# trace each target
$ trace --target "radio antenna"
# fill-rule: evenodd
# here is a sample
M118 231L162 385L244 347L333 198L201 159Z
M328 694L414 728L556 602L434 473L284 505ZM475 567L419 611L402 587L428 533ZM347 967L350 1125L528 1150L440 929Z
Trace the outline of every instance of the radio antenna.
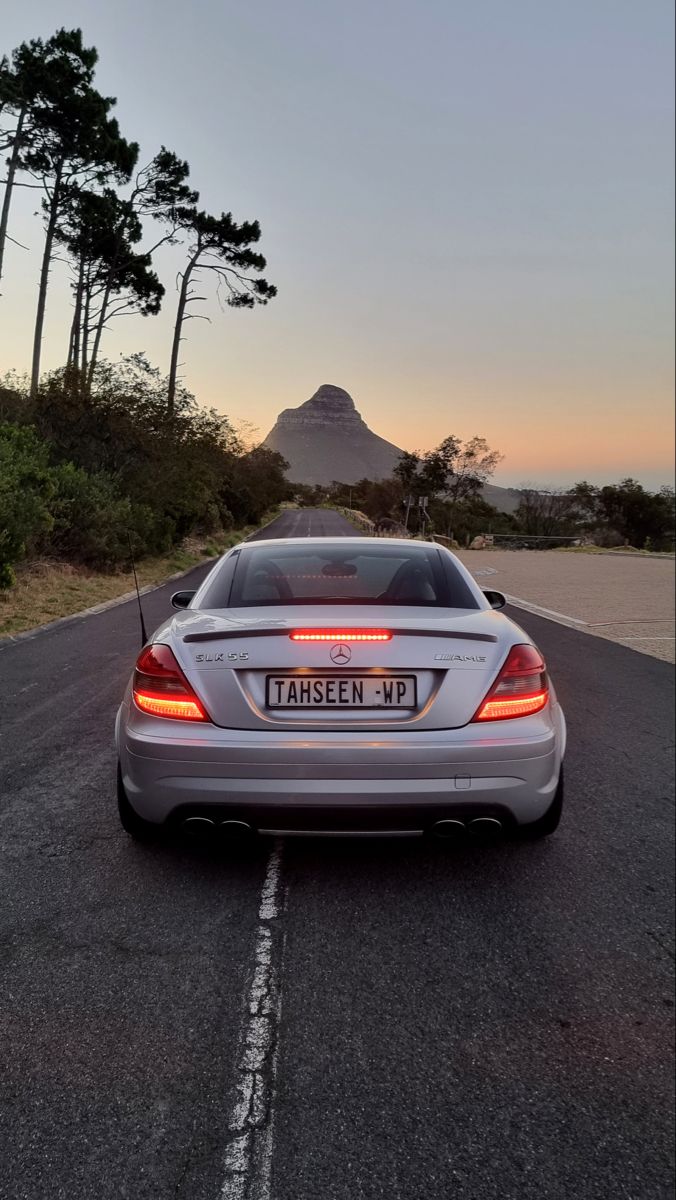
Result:
M142 647L147 643L148 637L145 625L136 571L130 532L127 529L127 536L130 554L130 558L134 580L140 621L142 641L141 643Z

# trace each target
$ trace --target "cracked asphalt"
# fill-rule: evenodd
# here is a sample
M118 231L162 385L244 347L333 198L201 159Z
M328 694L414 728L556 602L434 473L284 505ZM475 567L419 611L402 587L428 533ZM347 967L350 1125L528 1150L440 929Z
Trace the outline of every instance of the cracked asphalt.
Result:
M568 718L567 806L560 832L546 843L451 851L420 842L288 840L283 846L282 883L286 893L281 1033L274 1121L272 1200L472 1200L588 1197L657 1200L673 1195L673 670L667 663L515 610L511 615L535 636L549 662ZM0 976L0 1197L7 1200L165 1200L216 1200L220 1192L238 1033L253 969L258 907L270 846L230 851L185 846L135 847L118 828L115 810L113 720L139 641L134 605L129 603L0 648ZM272 532L350 532L335 513L290 512ZM143 598L150 628L167 613L172 583Z

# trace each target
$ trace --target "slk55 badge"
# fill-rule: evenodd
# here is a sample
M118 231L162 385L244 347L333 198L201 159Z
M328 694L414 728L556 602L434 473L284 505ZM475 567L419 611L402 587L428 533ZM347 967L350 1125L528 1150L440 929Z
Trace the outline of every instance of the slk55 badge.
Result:
M216 663L225 661L226 655L222 652L214 654L204 653L196 654L195 659L196 663ZM244 661L248 660L249 656L248 652L227 652L227 661Z

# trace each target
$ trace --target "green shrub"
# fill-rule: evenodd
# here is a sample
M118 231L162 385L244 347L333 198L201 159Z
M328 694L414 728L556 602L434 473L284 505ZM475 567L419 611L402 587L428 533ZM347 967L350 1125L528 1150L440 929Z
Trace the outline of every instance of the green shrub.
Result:
M5 422L4 448L0 451L0 588L12 585L12 566L29 552L55 556L100 569L113 569L129 559L128 535L137 555L164 554L189 535L217 542L223 531L255 522L290 495L281 456L263 447L247 451L224 415L200 408L189 393L179 388L173 415L166 412L166 380L138 354L116 365L100 362L91 394L84 394L81 378L70 370L55 371L43 381L34 400L29 398L26 383L16 376L0 378L0 422Z
M32 428L5 422L0 425L0 588L7 588L14 582L13 565L26 556L34 547L38 540L53 524L50 505L54 492L54 484L49 466L48 448L36 435Z
M129 540L131 536L134 551L143 553L155 539L154 517L151 508L133 503L127 496L121 496L114 480L101 473L92 476L69 462L53 469L55 492L52 502L53 526L46 548L59 556L94 568L107 569L113 568L129 560Z

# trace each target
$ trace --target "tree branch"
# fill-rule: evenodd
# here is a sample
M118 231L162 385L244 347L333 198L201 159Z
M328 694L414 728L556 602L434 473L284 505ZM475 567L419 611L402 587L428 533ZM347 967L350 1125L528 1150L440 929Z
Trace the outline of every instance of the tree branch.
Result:
M14 180L13 187L20 187L32 189L37 190L44 190L43 184L31 184ZM7 184L8 180L6 179L0 180L0 184Z
M14 238L7 234L5 234L7 241L11 242L15 245L27 251L30 251L30 248L24 245Z

